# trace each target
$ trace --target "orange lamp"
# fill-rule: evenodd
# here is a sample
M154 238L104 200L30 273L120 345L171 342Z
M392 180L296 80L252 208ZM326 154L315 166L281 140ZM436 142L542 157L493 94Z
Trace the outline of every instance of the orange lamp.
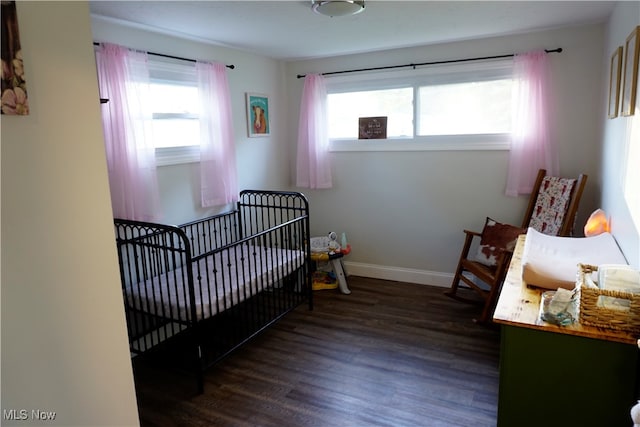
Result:
M584 236L589 237L596 236L605 232L609 232L610 230L609 223L605 212L601 209L598 209L591 214L584 227Z

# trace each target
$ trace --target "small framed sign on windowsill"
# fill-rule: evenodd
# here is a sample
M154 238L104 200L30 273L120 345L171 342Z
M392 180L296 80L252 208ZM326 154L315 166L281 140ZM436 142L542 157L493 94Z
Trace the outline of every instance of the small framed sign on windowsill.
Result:
M387 116L380 117L359 117L359 124L358 139L387 139Z

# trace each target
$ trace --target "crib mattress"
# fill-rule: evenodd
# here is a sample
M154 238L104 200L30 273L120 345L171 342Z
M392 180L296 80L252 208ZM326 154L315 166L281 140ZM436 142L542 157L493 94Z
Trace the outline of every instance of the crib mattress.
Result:
M194 281L196 309L196 319L201 320L221 312L270 287L302 266L305 260L303 251L247 245L239 245L220 251L194 262L191 267ZM186 265L153 277L145 281L125 288L126 301L135 309L165 318L184 321L190 318L189 295Z

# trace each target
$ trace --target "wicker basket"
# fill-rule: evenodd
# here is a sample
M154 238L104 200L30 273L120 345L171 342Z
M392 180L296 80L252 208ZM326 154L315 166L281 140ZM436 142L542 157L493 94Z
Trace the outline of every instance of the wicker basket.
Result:
M577 286L579 297L579 319L581 324L591 326L624 331L637 334L640 334L640 294L636 294L629 292L601 289L596 289L585 286L585 277L598 270L597 266L585 264L578 264L578 269ZM630 301L628 310L614 309L603 307L599 302L599 297L613 297Z

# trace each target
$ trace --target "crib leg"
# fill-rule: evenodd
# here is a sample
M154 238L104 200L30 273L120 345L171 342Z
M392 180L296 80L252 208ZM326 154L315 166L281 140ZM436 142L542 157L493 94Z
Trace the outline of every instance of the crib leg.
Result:
M195 361L194 365L196 378L197 392L199 395L204 393L204 366L201 345L196 345L197 352Z
M197 375L197 394L200 395L204 393L204 381L203 370L199 368Z

